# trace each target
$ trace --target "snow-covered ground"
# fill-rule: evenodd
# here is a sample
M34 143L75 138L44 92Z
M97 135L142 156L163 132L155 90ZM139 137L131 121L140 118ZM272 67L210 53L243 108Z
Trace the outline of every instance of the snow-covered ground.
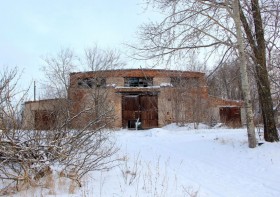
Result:
M231 129L221 128L207 129L204 127L194 130L189 127L177 127L174 125L170 125L163 128L137 131L127 130L122 130L114 132L114 136L120 147L119 156L123 160L119 162L119 166L108 172L93 172L87 175L84 179L82 188L75 187L74 194L69 194L70 185L67 180L57 181L51 193L49 189L31 189L26 192L21 192L19 196L74 196L97 197L150 197L181 197L185 196L214 197L218 196L223 197L227 196L238 197L265 197L280 196L280 143L266 143L254 149L248 149L246 129Z

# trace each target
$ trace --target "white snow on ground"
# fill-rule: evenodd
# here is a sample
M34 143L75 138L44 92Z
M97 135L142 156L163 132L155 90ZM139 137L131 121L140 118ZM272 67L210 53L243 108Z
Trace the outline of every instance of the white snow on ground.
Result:
M21 192L20 196L55 196L115 197L147 197L151 196L156 197L179 197L186 196L213 197L223 197L228 196L237 197L276 197L280 196L280 143L266 143L254 149L248 149L246 129L233 129L219 128L209 129L205 126L193 131L192 126L184 127L178 127L174 125L170 125L163 128L136 131L130 130L122 130L113 132L117 142L121 148L118 156L124 158L119 162L119 166L108 172L92 172L84 178L82 188L76 188L74 194L68 194L69 190L69 182L57 183L55 190L55 195L51 195L47 189L34 192L34 190L25 192Z

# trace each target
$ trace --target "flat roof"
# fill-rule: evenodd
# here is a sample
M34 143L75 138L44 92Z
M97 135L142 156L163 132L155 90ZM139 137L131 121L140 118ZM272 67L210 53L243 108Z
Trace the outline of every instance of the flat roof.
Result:
M175 70L157 69L144 69L140 68L142 69L126 69L106 70L94 71L80 72L76 72L70 73L70 77L75 77L73 76L79 77L83 76L84 77L95 77L99 76L106 77L174 77L178 76L183 77L202 77L206 74L202 72L192 71Z
M46 99L31 101L26 101L25 104L35 103L44 102L49 102L60 101L64 101L68 99L62 98L55 98L53 99Z

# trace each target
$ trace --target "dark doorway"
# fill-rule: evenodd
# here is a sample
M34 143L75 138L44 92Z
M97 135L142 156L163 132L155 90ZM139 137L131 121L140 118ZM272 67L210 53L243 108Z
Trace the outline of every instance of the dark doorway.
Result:
M43 110L39 110L35 111L35 129L38 130L49 130L54 127L56 118L55 114L51 111Z
M144 129L159 127L158 126L158 104L157 95L139 95L141 94L132 95L127 94L122 96L122 124L123 128L131 128L136 129L136 126L139 121L142 124L138 127Z
M221 122L226 124L227 125L231 127L241 127L241 112L240 107L220 107L220 116Z

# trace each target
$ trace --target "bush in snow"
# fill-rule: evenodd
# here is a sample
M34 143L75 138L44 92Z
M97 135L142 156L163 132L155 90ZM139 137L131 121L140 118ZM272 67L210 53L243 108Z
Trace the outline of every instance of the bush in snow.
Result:
M9 193L9 192L21 189L26 186L43 184L40 180L47 175L52 173L53 169L60 169L60 175L75 180L81 187L81 179L88 171L109 169L115 166L117 158L113 156L118 150L110 136L110 132L103 129L114 120L113 112L113 108L105 104L106 99L102 98L98 106L98 112L96 112L97 106L85 106L74 114L71 114L71 110L67 102L60 105L53 111L56 116L56 125L50 130L23 130L20 119L21 111L21 104L26 94L17 94L16 90L17 84L17 70L6 70L0 77L0 130L0 178L4 184L4 188L0 188L0 195ZM89 114L96 114L90 118L86 121L80 122L81 118ZM71 129L71 124L74 120L78 129Z

